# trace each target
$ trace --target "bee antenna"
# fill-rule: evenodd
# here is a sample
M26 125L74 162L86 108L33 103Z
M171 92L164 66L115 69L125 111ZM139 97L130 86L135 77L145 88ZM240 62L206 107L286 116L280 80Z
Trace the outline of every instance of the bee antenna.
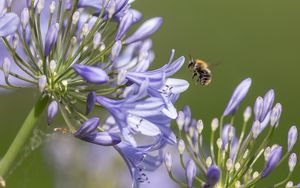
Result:
M189 54L189 57L192 62L193 60L193 58L191 54Z

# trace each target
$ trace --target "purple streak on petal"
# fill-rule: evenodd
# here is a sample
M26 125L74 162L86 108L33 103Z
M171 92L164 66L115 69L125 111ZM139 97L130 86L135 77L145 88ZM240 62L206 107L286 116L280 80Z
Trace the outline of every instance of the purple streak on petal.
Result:
M243 101L246 96L251 85L252 80L250 78L246 78L248 79L243 80L236 88L232 95L230 100L226 108L223 113L223 116L226 116L230 114L234 114L237 109L242 101Z
M95 84L102 84L106 83L109 79L109 78L106 72L101 69L102 68L89 66L84 65L77 64L73 65L73 69L83 78L88 82Z
M297 140L297 128L296 126L292 126L289 130L288 135L288 152L290 152L293 148Z
M162 18L158 17L156 17L148 20L142 24L138 30L125 40L126 45L127 44L130 44L138 41L147 39L148 38L155 32L159 29L163 21L162 22Z
M232 125L228 124L227 124L223 127L222 132L222 140L223 146L222 144L222 149L225 149L225 147L229 140L229 130L230 132L232 128L234 133L233 137L234 135L235 137L235 129Z
M74 135L77 137L81 138L82 137L88 136L92 134L96 133L96 130L100 122L100 119L96 117L92 117L94 118L91 118L84 122L81 126L75 133Z
M262 177L264 178L270 174L274 169L277 165L280 160L282 152L282 147L280 146L277 147L272 150L274 151L271 151L270 156L267 161L262 173Z
M85 141L99 145L106 146L112 146L120 143L121 142L121 138L118 135L106 132L96 132L98 133L93 133L85 136L79 137L81 139Z
M54 119L57 114L59 108L58 105L57 101L53 100L53 102L52 100L48 107L48 115L47 122L48 120L48 125L52 124Z
M96 92L92 91L94 92L90 92L87 96L86 105L86 114L89 114L92 110L96 103Z
M59 24L57 23L55 23L51 25L47 32L45 40L45 44L44 55L47 56L49 55L56 42L58 34L59 28Z
M7 13L2 16L0 16L0 36L2 37L6 37L6 36L11 34L15 32L17 29L20 23L20 20L18 16L14 13Z

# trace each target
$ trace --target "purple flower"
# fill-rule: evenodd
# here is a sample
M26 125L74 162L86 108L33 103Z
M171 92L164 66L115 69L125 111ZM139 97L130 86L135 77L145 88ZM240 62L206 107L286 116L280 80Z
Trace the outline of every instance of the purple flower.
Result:
M51 101L48 107L48 125L52 124L54 119L57 114L59 108L58 105L57 101L53 100L54 101Z
M243 101L246 96L251 85L252 80L250 78L246 78L248 79L243 80L236 88L232 95L230 100L226 108L223 113L223 116L226 116L230 114L234 114L237 109L242 101Z
M273 150L272 150L268 159L266 162L266 164L262 172L262 177L264 178L270 174L274 169L277 165L280 160L282 152L282 147L280 146L275 147Z
M148 38L155 32L159 29L163 21L162 22L162 18L158 17L147 20L142 26L134 33L129 37L126 39L125 43L128 44L133 43L138 41L147 39Z
M109 78L106 72L99 67L86 66L86 65L75 64L74 66L73 64L73 69L83 78L88 82L95 84L102 84L106 83L109 79Z
M293 148L297 140L297 128L296 126L292 126L289 130L288 135L288 152L290 152Z
M81 127L77 130L74 135L79 138L85 141L96 144L106 146L110 146L115 145L121 142L121 138L118 135L106 132L98 132L96 131L98 126L100 122L99 118L95 117L84 122Z
M207 188L211 188L218 182L220 178L221 172L218 166L217 166L213 164L213 165L210 166L207 171L206 175L207 183L204 187Z
M197 169L195 164L193 160L189 160L186 165L186 175L188 187L191 188L193 184L194 178L195 178Z

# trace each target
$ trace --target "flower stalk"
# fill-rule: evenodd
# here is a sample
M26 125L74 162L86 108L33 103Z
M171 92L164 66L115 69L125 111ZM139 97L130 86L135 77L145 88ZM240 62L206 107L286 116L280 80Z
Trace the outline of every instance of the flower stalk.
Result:
M46 107L48 103L48 97L44 97L42 96L33 107L29 113L20 129L12 143L4 156L0 161L0 175L1 179L6 175L12 164L14 162L20 151L23 147L30 136L35 126L37 121L43 112Z

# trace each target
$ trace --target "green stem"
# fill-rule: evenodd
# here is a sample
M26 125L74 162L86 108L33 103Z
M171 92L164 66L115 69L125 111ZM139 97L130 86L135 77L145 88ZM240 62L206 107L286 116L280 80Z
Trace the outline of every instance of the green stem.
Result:
M0 177L2 177L6 175L13 162L14 162L20 151L23 147L28 139L30 137L33 130L38 119L46 107L48 102L48 97L44 97L39 99L26 118L21 128L14 139L8 150L4 156L0 161Z

